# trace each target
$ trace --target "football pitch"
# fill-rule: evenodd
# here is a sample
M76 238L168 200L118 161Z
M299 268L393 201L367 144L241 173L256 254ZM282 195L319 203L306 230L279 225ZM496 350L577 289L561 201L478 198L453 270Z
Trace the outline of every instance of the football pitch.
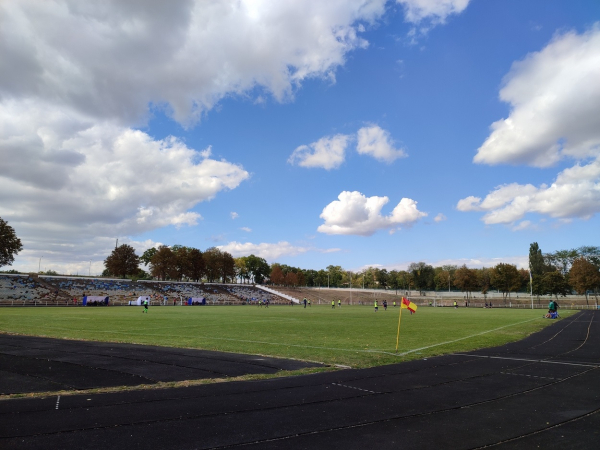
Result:
M273 356L355 367L368 367L456 352L463 352L486 347L496 346L519 340L555 322L541 317L542 310L529 310L420 307L415 315L403 309L398 352L395 351L399 308L390 307L385 312L382 307L378 312L367 306L345 306L333 309L329 306L315 305L305 309L300 305L263 307L251 306L184 307L162 306L150 307L149 314L142 314L142 307L75 307L55 308L37 307L0 308L0 332L59 338L158 345ZM561 311L563 318L572 315L571 311Z

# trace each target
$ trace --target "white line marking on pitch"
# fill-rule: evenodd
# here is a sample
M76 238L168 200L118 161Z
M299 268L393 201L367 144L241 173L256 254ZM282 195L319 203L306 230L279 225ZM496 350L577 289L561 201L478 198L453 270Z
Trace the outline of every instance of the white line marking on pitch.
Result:
M493 329L456 339L436 344L415 349L402 353L398 354L398 356L403 356L412 353L438 346L444 345L456 342L478 336L492 332L509 327L529 322L539 319L535 318L524 321L512 324L507 325Z
M230 338L226 338L210 336L196 336L202 339L252 343L265 344L269 345L282 346L323 350L331 350L362 353L374 353L385 354L393 356L400 357L416 352L427 349L452 343L489 333L509 327L537 320L539 318L535 318L524 321L510 324L464 337L448 341L414 349L403 353L396 353L380 350L368 350L326 347L312 346L294 344L273 342L265 341L249 340ZM130 334L130 331L94 330L98 333L113 334ZM141 336L164 336L163 334L151 333L142 333ZM47 328L62 329L66 328L52 327ZM86 331L84 330L73 330L76 331Z

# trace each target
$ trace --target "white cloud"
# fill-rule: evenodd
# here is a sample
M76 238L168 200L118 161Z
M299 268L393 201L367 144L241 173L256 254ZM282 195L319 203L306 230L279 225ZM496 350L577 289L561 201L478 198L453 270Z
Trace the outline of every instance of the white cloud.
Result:
M439 223L439 222L447 220L447 218L443 213L438 213L434 219L434 221Z
M484 211L483 221L487 224L513 224L512 229L517 230L534 227L528 220L514 226L529 213L537 213L564 221L575 218L588 219L600 211L600 23L582 35L571 32L557 36L543 49L514 64L500 93L500 99L511 104L512 109L508 118L494 123L491 134L479 149L473 162L490 164L509 163L547 167L564 158L570 158L578 161L574 166L560 172L553 183L539 185L511 183L497 187L484 198L470 196L459 201L456 208L462 211Z
M463 11L467 6L470 0L395 0L400 4L404 6L405 10L405 20L416 24L428 18L433 24L444 23L447 17L453 14L457 14Z
M143 132L109 123L92 123L76 113L66 114L52 110L52 106L33 102L30 109L20 103L0 103L0 121L3 125L3 133L0 137L0 214L13 224L28 248L39 250L45 248L68 255L66 244L74 245L84 253L83 243L99 238L131 236L169 225L195 225L203 217L191 209L200 202L211 199L221 191L235 188L250 175L238 165L203 157L172 136L158 141Z
M447 259L432 261L424 260L425 263L435 267L440 267L446 265L451 265L460 266L465 265L470 268L480 268L484 267L489 268L493 267L500 263L512 264L520 268L528 268L529 261L527 255L523 255L519 256L493 257L465 258ZM356 272L361 272L371 267L386 269L389 271L394 270L407 270L410 264L416 261L406 261L392 264L374 264L362 266L354 271Z
M528 220L524 220L516 224L512 227L512 231L518 231L530 229L535 228L534 224L532 224L532 222Z
M282 241L275 243L262 243L256 244L248 242L244 243L234 241L224 245L218 247L218 248L231 254L235 257L246 256L252 254L264 258L268 261L275 261L284 256L296 256L311 251L315 251L325 253L340 251L336 248L332 249L319 249L311 247L295 246L286 241Z
M358 130L357 137L357 153L364 155L369 155L380 161L384 162L391 163L397 159L407 156L403 149L396 149L388 131L384 130L376 125L365 127Z
M368 236L381 229L393 228L399 225L410 225L428 214L418 210L416 201L404 197L393 210L389 216L381 216L381 209L389 201L388 197L368 197L357 191L352 192L344 191L338 196L338 200L332 202L326 206L320 216L326 222L318 227L318 232L329 234L361 235Z
M115 247L116 241L113 237L90 237L90 240L78 241L74 244L67 244L53 240L48 242L38 243L28 242L16 258L14 264L9 268L24 272L37 272L38 268L42 271L52 270L62 274L73 274L97 276L103 272L105 259ZM135 241L125 237L119 239L118 243L131 245L139 256L146 250L152 247L157 247L163 243L150 240Z
M42 2L24 0L20 2L0 2L0 161L0 214L14 225L27 248L37 251L50 247L56 256L80 259L87 244L143 232L168 225L195 225L202 217L190 208L226 189L234 189L249 176L243 168L229 162L211 159L212 147L196 152L175 138L155 139L133 127L145 124L152 111L159 108L184 126L191 126L227 95L271 97L278 101L289 101L305 79L319 77L334 81L334 71L344 63L347 53L369 45L358 35L367 23L374 23L385 11L385 0L274 2L268 4L247 0L228 0L217 2L72 2L65 0Z
M354 49L367 47L367 42L358 35L361 22L373 23L384 14L386 0L353 0L324 2L320 0L263 2L250 0L160 2L72 2L58 0L51 2L24 1L0 3L0 90L20 98L38 97L54 104L72 107L95 117L118 118L129 124L145 117L149 102L159 106L164 105L176 120L184 124L191 124L228 94L244 94L257 86L279 101L289 99L295 88L308 78L321 77L332 79L334 70L344 63L346 54Z
M297 147L288 159L288 163L310 168L323 168L327 170L338 168L345 161L345 152L350 136L339 134L331 137L324 137L308 145L304 145Z
M310 168L318 167L329 170L337 168L345 161L346 149L350 140L354 139L354 135L337 135L324 137L309 145L302 145L295 149L288 159L288 163ZM379 161L385 162L389 164L399 158L408 156L404 150L394 148L394 142L391 138L390 133L376 125L372 125L358 130L356 135L357 143L356 149L359 154L371 156Z
M486 224L511 224L521 219L528 213L536 213L562 219L577 218L588 219L600 211L600 157L589 164L576 166L563 170L550 186L544 185L537 187L530 184L524 185L515 183L499 186L483 199L471 196L459 201L456 208L462 211L486 211L483 220Z
M249 232L253 231L248 227L241 227L240 230L248 232Z
M475 163L497 164L501 163L516 164L527 164L539 167L551 166L564 157L579 159L600 155L600 24L596 24L591 30L582 34L571 32L557 36L541 51L532 53L522 60L515 63L506 78L499 99L512 105L509 117L491 124L492 132L478 151L474 159Z
M231 212L230 215L231 219L235 220L236 219L240 216L239 215L237 212Z

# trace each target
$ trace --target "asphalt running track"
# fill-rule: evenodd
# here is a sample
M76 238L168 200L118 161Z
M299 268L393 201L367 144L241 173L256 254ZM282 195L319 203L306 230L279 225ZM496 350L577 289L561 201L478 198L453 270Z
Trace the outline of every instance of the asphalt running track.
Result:
M101 449L201 449L243 448L278 449L477 449L491 447L505 449L600 449L600 312L585 311L556 323L522 341L496 348L362 370L348 370L268 380L214 384L184 388L0 401L0 449L72 448Z

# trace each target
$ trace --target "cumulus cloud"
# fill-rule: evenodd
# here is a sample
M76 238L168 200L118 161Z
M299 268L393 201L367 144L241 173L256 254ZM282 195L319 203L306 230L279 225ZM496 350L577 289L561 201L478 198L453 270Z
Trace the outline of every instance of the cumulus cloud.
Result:
M320 216L325 222L317 228L319 232L327 234L337 234L369 236L381 229L393 228L402 225L410 225L428 214L417 210L417 202L408 198L402 198L389 216L382 216L381 211L383 206L389 202L388 196L380 197L376 196L368 197L357 191L352 192L344 191L338 196L338 200L332 202L326 206Z
M405 17L406 21L417 24L427 18L434 24L444 23L447 17L453 14L457 14L463 11L467 6L470 0L395 0L405 8Z
M256 244L248 242L244 243L234 241L225 245L217 247L222 250L229 252L234 257L247 256L251 254L264 258L269 261L275 261L284 256L296 256L311 251L326 253L336 252L340 250L336 248L326 249L319 249L311 247L300 246L296 246L286 241L282 241L275 243L262 243Z
M288 163L310 168L323 168L327 170L338 168L345 161L345 152L350 136L339 134L331 137L324 137L309 145L303 145L296 148L288 160Z
M20 103L0 103L0 119L4 131L0 139L0 216L9 218L24 239L25 247L39 250L44 247L68 256L68 246L73 245L85 253L85 242L95 242L96 238L131 236L165 226L195 225L203 217L191 209L200 202L213 198L221 191L235 188L250 175L242 167L223 160L219 161L204 157L172 136L158 141L141 131L105 122L95 123L73 112L69 114L54 110L51 105L37 104L37 108L23 108Z
M252 230L248 227L241 227L240 230L247 232L251 232Z
M435 222L439 223L439 222L447 220L447 218L443 213L438 213L434 219Z
M580 159L598 155L600 151L600 24L596 24L593 28L582 34L571 32L557 36L541 51L532 53L522 60L514 63L510 72L505 78L503 87L500 91L500 99L512 105L509 117L492 123L492 132L477 152L473 162L491 164L527 164L538 167L547 167L566 157Z
M166 108L175 120L184 124L193 123L225 96L231 94L242 94L258 86L278 101L292 97L294 88L310 77L333 77L335 69L343 63L349 51L367 46L367 42L359 36L359 24L375 22L385 11L385 0L320 1L310 0L301 2L281 1L265 3L248 0L228 0L213 2L176 1L167 3L156 1L135 3L116 1L94 2L40 2L27 0L22 2L2 2L0 17L0 90L18 97L39 97L58 105L68 105L95 117L118 118L128 124L145 116L149 102Z
M396 149L388 131L384 130L376 125L365 127L358 130L357 137L357 153L364 155L369 155L382 162L391 163L397 159L407 156L403 149Z
M240 216L239 215L237 212L231 212L230 215L231 219L235 220L236 219Z
M381 162L391 163L397 159L408 156L404 150L395 148L394 143L389 132L376 125L372 125L359 129L356 135L346 135L340 134L324 137L309 145L302 145L295 149L288 159L288 163L310 168L323 168L329 170L337 168L345 161L346 149L350 140L357 139L357 145L356 149L359 154L370 156Z
M483 199L471 196L459 201L456 208L461 211L484 211L483 221L487 224L511 224L521 219L528 213L536 213L560 219L578 218L587 219L600 211L600 157L592 162L584 165L578 165L561 171L555 180L550 186L543 184L538 187L529 184L525 185L514 183L499 186Z
M572 32L558 35L543 49L514 64L500 92L500 98L512 106L509 117L492 124L492 132L477 152L473 162L491 164L526 164L538 167L550 166L565 158L575 159L575 165L558 173L554 183L540 185L509 183L497 187L485 197L469 196L459 201L456 208L462 211L484 211L483 221L487 224L511 224L514 231L534 227L528 220L513 225L529 213L537 213L563 221L575 218L588 219L600 211L600 23L596 25L582 35Z

